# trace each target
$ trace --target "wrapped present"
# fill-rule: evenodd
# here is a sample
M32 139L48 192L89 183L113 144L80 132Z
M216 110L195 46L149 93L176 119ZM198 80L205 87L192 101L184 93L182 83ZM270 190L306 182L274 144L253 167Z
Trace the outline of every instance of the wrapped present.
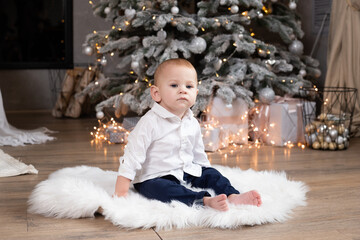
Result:
M251 140L255 142L256 141L260 142L262 143L266 141L266 137L268 136L269 120L269 105L267 104L259 104L249 110L249 135Z
M277 146L283 146L287 144L292 144L300 142L305 143L305 137L303 115L303 108L307 109L315 106L315 102L307 102L303 103L300 99L291 98L287 97L277 97L275 101L269 105L268 113L269 117L268 126L268 134L266 138L266 143Z
M129 132L127 131L123 128L119 126L113 127L114 126L109 126L106 130L106 137L109 142L114 143L126 143Z
M229 139L227 133L227 131L223 131L223 129L219 126L212 122L202 122L201 125L201 130L205 151L209 151L213 152L218 150L219 149L227 147L229 144Z
M244 100L238 98L234 100L231 106L227 105L224 100L218 97L214 97L209 107L209 116L211 120L217 122L219 126L221 126L223 130L229 137L230 142L233 142L237 144L248 144L248 107Z

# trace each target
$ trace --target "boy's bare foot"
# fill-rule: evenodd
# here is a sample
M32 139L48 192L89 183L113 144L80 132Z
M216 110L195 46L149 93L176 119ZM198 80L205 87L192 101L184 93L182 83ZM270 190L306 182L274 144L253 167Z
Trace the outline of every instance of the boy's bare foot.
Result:
M230 208L228 208L227 197L225 194L221 194L214 197L204 197L203 200L205 206L208 206L212 208L216 209L220 211L226 211Z
M232 194L228 196L228 201L233 204L240 205L240 204L249 205L261 206L262 203L260 194L257 192L253 190L251 191L240 194Z

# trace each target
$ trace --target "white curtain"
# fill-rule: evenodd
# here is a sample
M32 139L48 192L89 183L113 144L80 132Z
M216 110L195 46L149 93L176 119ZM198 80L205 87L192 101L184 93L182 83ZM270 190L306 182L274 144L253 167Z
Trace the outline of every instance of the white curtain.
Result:
M329 43L327 65L327 71L325 83L325 86L355 88L360 90L360 11L360 0L333 0L331 13L329 39ZM352 132L357 134L355 135L360 137L360 94L358 91L353 119Z
M0 90L0 146L10 145L11 146L21 146L27 144L39 144L56 139L53 137L48 135L47 133L52 133L54 132L44 127L33 130L21 130L14 127L9 124L7 120L3 105L2 95Z

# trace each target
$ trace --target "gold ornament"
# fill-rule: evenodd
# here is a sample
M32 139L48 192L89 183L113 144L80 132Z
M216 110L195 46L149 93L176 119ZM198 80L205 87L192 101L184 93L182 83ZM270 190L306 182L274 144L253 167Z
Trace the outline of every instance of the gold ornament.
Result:
M344 133L345 129L345 128L344 124L342 124L338 126L338 131L339 135L342 135Z
M319 149L320 147L320 143L316 141L312 144L312 148L315 149Z
M343 150L345 147L345 145L343 144L339 144L338 147L339 150Z
M334 142L330 142L328 146L330 150L336 150L337 146L338 145Z
M319 118L320 121L323 121L327 120L327 114L325 113L321 113L318 118Z
M316 126L314 124L310 123L311 124L306 125L305 130L307 134L311 134L311 133L315 132Z
M321 144L321 149L325 149L324 150L328 149L329 145L327 142L321 142L320 146Z

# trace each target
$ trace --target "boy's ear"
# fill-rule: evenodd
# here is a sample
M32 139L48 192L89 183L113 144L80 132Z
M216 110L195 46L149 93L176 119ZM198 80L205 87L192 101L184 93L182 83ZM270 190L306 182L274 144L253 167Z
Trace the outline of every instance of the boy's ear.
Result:
M158 87L154 85L153 85L150 87L150 91L152 99L156 102L160 102L161 101L161 97Z

